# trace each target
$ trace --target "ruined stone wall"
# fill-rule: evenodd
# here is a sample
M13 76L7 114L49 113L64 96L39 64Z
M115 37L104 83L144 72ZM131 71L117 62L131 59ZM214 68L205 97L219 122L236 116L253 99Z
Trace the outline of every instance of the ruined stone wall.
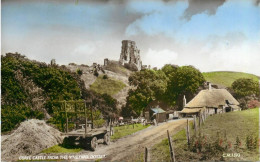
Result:
M125 66L126 67L131 69L129 70L141 70L142 64L142 62L140 56L140 51L137 47L135 42L130 40L124 40L122 41L122 45L121 52L119 62L120 64Z

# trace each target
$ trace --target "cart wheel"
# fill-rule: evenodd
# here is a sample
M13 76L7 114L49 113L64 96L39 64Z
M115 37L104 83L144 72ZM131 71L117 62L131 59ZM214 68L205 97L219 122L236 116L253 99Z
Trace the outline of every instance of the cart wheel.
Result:
M97 141L97 137L93 137L91 141L91 148L94 152L95 151L98 145Z
M106 133L104 136L104 144L109 145L110 143L110 137L109 133Z

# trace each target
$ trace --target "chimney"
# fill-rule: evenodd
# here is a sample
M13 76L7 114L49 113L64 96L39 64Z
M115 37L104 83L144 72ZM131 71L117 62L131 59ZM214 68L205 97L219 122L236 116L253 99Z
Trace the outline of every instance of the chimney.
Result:
M183 109L186 105L186 99L184 94L183 101Z

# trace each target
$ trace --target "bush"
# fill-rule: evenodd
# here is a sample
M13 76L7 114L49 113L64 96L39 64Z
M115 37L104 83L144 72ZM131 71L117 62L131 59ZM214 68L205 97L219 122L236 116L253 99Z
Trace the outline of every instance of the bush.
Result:
M260 102L256 100L250 100L247 105L248 108L253 108L260 107Z
M255 139L252 135L248 135L246 138L246 145L249 150L256 149L258 145L258 138L256 135Z
M259 94L259 83L256 81L252 79L245 78L241 78L239 79L238 79L232 83L232 88L234 91L237 97L240 98L248 96L256 95L257 97Z
M103 75L103 79L108 79L108 76L107 75Z
M95 120L93 121L94 125L95 128L99 128L103 126L104 126L105 120L103 119L97 119L99 120Z
M99 75L98 71L97 70L96 68L94 71L94 76L98 77Z
M30 60L23 57L18 57L17 54L9 54L2 57L2 62L1 71L2 75L1 79L2 93L2 103L1 101L2 112L1 113L3 122L2 123L2 131L9 131L13 129L18 124L26 119L33 118L42 119L45 115L41 112L37 111L33 111L33 107L35 95L36 94L32 92L28 93L28 85L37 87L33 89L42 88L43 94L37 98L43 98L44 106L40 107L41 109L46 108L51 115L53 114L53 101L63 99L65 100L78 99L80 98L80 89L78 85L77 81L72 74L61 67L57 66L53 67L51 66L47 66L46 63L42 63ZM32 82L33 84L26 84Z
M30 108L24 105L19 104L19 105L10 106L8 105L4 105L2 106L1 115L2 122L1 131L3 132L10 131L16 127L16 125L25 120L31 118L42 119L44 118L44 114L43 113L38 111L34 111Z
M81 76L83 73L83 71L79 69L77 69L76 73Z

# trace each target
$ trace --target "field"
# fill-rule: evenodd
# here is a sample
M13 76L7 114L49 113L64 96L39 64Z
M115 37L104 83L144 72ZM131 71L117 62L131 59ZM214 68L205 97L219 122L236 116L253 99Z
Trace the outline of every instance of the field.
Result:
M123 137L134 133L141 130L146 128L150 126L151 125L145 125L145 126L141 124L134 124L134 128L133 125L128 125L116 127L114 127L114 132L115 132L113 136L111 136L111 140L115 140Z
M91 85L90 84L90 89L98 93L103 94L105 93L112 96L113 95L117 93L121 90L126 86L123 82L120 81L109 77L110 78L104 79L103 80L103 75L102 75L98 77L95 82Z
M239 72L205 72L207 73L202 73L206 80L212 82L214 84L221 85L225 87L231 87L232 83L236 80L240 78L250 78L257 81L260 79L258 77L252 74L245 73Z
M196 161L203 160L214 160L243 161L247 160L254 161L259 160L258 147L249 149L247 146L252 142L258 146L259 120L259 108L252 109L243 111L220 114L208 117L204 124L200 130L200 134L201 138L198 138L199 135L193 140L192 144L188 147L187 142L186 133L185 129L180 131L172 137L177 161L188 161L192 160ZM154 146L151 151L151 159L154 161L162 161L160 160L169 161L170 159L169 148L167 139L163 139L162 142ZM241 157L225 157L229 153L234 155L238 155ZM200 152L199 149L197 145L202 148ZM195 135L192 130L191 136ZM220 147L223 151L218 151ZM253 140L250 142L250 138Z

